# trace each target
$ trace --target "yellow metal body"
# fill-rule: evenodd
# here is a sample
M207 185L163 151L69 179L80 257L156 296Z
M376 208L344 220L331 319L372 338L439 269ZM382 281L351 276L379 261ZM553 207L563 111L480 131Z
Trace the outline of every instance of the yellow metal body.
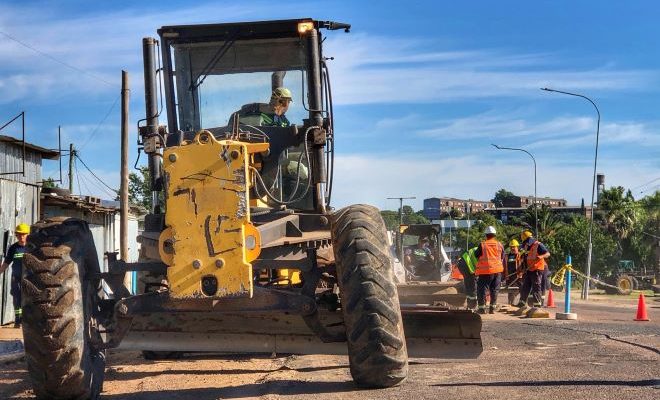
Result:
M214 276L219 284L214 297L235 296L252 296L252 268L250 262L257 258L260 252L259 232L250 222L249 192L253 154L268 151L268 143L248 143L231 140L216 140L209 131L200 131L193 140L178 146L165 149L163 156L163 166L166 189L165 229L160 236L159 243L161 258L168 266L167 276L171 295L175 297L208 297L202 290L202 278Z

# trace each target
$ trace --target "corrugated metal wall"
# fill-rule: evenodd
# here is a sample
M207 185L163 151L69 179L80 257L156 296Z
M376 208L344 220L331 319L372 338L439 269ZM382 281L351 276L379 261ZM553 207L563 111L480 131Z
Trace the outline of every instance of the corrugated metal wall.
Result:
M38 218L39 188L35 186L0 178L0 238L7 237L7 247L15 241L14 234L14 230L17 224L24 222L30 224L36 222ZM13 321L14 317L14 313L10 291L10 272L9 270L0 277L0 324L5 324Z
M23 165L23 154L21 145L4 142L0 142L0 173L18 172L22 171ZM2 178L35 185L41 181L41 167L42 159L40 153L26 149L25 166L25 176L19 174L3 175Z

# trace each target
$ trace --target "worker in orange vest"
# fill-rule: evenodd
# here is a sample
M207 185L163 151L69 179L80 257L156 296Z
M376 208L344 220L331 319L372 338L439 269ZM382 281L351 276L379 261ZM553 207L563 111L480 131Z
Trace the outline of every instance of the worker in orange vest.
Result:
M496 231L493 226L488 226L485 230L486 240L482 241L475 252L477 263L475 273L477 277L477 289L478 313L482 314L486 314L486 292L490 291L490 302L489 313L494 314L497 307L497 298L501 282L501 277L506 261L504 247L495 237Z
M547 268L546 259L550 257L550 252L542 243L535 239L530 231L524 231L521 235L523 252L525 255L525 261L526 271L521 289L518 307L526 308L526 300L531 292L534 307L543 307L542 292L542 284L544 272ZM519 276L522 276L522 268L519 272Z

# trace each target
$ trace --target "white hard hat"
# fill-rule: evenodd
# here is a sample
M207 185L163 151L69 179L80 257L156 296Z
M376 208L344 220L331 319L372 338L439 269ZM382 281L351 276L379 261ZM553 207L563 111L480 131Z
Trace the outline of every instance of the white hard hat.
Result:
M485 229L484 234L488 235L489 234L496 234L496 230L493 226L489 226Z

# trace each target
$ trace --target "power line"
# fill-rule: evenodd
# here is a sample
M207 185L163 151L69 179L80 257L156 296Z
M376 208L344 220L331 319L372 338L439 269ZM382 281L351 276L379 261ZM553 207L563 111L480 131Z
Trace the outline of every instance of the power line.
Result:
M75 156L83 165L90 173L93 177L94 177L102 184L107 188L111 190L114 193L118 193L118 190L114 189L107 184L92 171L79 156L77 153Z
M108 111L103 118L98 124L87 139L79 148L79 150L83 148L90 142L98 131L101 126L106 120L112 112L117 104L121 96L119 95L118 95L111 106Z
M110 195L114 200L114 196L118 195L114 192L111 192L111 191L100 184L95 180L88 177L83 173L81 176L83 180L83 184L85 181L91 185L96 191L101 193L104 195Z
M78 174L78 177L79 181L81 176L82 178L82 183L86 190L89 195L92 195L93 193L89 186L86 184L88 183L86 180L85 176L82 174ZM76 171L77 173L79 172L77 171ZM81 195L83 194L81 193L80 193Z
M637 186L631 189L632 190L633 190L646 186L659 180L660 180L660 177L658 177L650 181L643 184Z
M55 62L75 71L89 76L109 86L116 87L116 85L111 83L104 79L90 72L74 66L63 61L53 56L30 45L7 33L3 31L0 31L0 34L28 49Z

